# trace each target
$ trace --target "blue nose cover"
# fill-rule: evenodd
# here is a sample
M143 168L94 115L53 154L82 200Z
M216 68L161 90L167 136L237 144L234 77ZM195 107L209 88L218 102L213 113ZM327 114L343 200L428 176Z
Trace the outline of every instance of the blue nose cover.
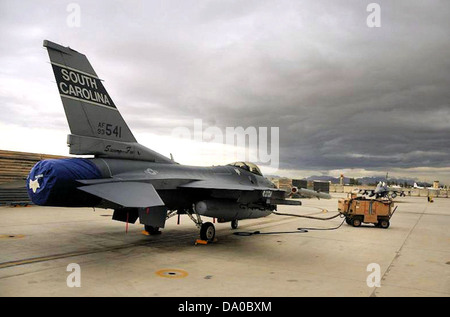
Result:
M70 158L68 159L51 159L38 162L31 170L27 179L27 186L28 194L32 202L37 205L56 206L82 206L85 201L82 192L75 188L81 185L75 180L90 179L96 179L101 178L101 174L96 165L88 159L78 158Z

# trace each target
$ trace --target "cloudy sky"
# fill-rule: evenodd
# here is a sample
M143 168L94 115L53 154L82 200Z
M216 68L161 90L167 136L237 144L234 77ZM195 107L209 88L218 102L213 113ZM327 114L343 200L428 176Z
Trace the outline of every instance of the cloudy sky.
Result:
M324 174L354 176L386 174L450 183L450 3L446 1L376 1L381 7L381 27L369 28L367 22L369 1L360 0L346 1L264 1L260 0L212 1L17 1L0 0L0 149L68 155L66 136L69 131L46 51L42 48L42 40L47 39L85 53L140 143L165 155L173 153L177 162L194 165L224 164L230 156L222 144L178 139L172 133L176 127L193 128L194 119L201 119L204 127L269 127L279 127L279 171L263 167L264 172L295 177ZM80 8L80 26L71 25L72 18L71 2Z

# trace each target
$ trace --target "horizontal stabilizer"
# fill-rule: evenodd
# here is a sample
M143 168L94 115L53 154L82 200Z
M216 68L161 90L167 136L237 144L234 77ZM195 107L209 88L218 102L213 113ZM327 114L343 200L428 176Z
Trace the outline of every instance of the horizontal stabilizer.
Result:
M84 186L77 188L79 189L96 196L124 207L135 208L143 208L159 206L164 206L164 203L156 191L153 185L147 183L135 182L115 182L113 183L96 184L94 185Z

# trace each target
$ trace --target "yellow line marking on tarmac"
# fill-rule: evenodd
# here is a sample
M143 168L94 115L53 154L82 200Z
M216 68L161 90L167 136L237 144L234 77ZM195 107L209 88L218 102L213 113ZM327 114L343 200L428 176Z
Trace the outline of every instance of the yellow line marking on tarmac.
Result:
M23 238L26 236L22 234L2 234L1 236L0 234L0 239L18 239Z

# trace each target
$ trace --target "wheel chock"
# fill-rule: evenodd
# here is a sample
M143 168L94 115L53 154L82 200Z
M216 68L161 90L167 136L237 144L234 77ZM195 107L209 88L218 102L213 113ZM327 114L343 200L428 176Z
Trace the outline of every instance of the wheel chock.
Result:
M208 241L199 239L197 239L195 243L195 245L201 244L202 245L207 245L208 243Z
M151 235L146 231L145 230L141 231L142 234L147 236Z
M213 241L210 241L198 239L196 240L195 245L201 244L202 245L207 245L209 243L214 243L218 241L217 237L216 239L215 237Z

